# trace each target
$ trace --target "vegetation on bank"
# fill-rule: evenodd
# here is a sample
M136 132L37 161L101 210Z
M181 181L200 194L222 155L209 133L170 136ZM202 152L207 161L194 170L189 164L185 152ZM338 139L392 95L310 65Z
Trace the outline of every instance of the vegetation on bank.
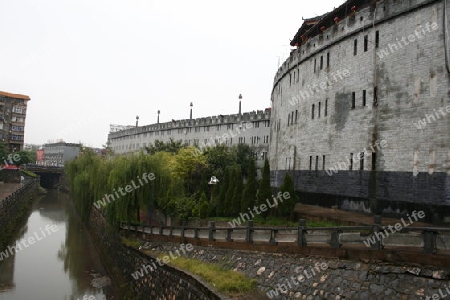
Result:
M183 257L178 257L170 261L169 264L189 272L202 278L202 279L222 293L230 294L237 293L250 292L256 290L257 280L250 279L243 274L236 271L231 270L226 266L222 266L214 264L202 262L202 261L195 259ZM161 259L168 254L162 253L157 257Z
M222 145L207 148L202 151L195 147L184 145L179 142L170 141L166 143L158 142L146 148L147 152L124 156L100 156L87 150L65 167L74 197L75 206L83 220L87 219L94 202L105 212L108 220L112 223L124 222L133 223L142 223L141 213L158 209L164 213L184 221L194 217L200 218L217 217L235 217L260 203L264 203L273 196L270 187L270 167L267 159L265 162L262 180L258 183L254 158L256 151L244 143L233 147ZM292 179L287 175L281 191L290 193L291 198L278 206L267 210L261 218L272 217L292 218L296 199ZM144 174L154 174L154 180L143 181ZM219 181L216 185L209 185L211 176L216 176Z

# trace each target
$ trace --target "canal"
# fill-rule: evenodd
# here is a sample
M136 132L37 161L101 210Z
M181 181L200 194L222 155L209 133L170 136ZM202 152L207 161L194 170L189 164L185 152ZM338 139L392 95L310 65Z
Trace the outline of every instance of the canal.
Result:
M88 234L77 218L69 195L51 189L47 194L34 200L32 207L22 223L17 227L14 238L10 241L8 249L0 249L0 272L0 300L25 300L30 299L37 300L118 299L117 294L115 298L112 291L112 285L100 262L100 258Z

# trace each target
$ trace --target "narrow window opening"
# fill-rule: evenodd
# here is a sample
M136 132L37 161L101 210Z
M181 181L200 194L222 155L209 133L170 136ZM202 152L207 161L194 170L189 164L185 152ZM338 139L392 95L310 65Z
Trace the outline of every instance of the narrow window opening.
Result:
M315 170L317 171L318 170L319 156L316 156L315 165Z
M298 110L296 110L295 113L295 124L297 124L298 116Z
M289 127L290 123L290 114L288 114L288 120L287 124Z
M372 155L372 171L376 171L376 152L373 152Z
M330 65L330 53L327 53L327 67L331 66Z
M322 70L323 69L323 65L324 61L323 60L323 56L321 56L320 59L320 69Z
M375 48L379 48L379 31L376 31L375 38Z
M363 102L363 106L366 106L366 90L363 90L363 100L362 98Z
M321 110L321 102L319 102L318 107L318 118L320 118Z
M326 99L325 104L325 110L324 115L327 116L327 111L328 103L328 99Z
M310 160L309 169L312 170L312 156L310 156Z
M376 107L378 106L378 90L377 86L374 87L373 96L373 106Z
M368 50L368 35L365 35L364 38L364 52L367 52Z
M323 155L322 160L322 170L325 170L325 162L326 158L325 160L325 155Z
M354 109L355 109L356 103L356 93L354 92L352 92L352 101L351 108Z
M353 169L353 153L350 153L350 165L349 170L352 171Z
M317 60L318 59L314 59L314 74L316 72Z
M363 171L364 169L364 152L361 152L360 155L360 170Z
M358 55L357 54L357 48L358 42L356 38L354 41L354 56Z
M311 116L313 120L314 118L314 116L315 106L316 105L312 104L312 115Z

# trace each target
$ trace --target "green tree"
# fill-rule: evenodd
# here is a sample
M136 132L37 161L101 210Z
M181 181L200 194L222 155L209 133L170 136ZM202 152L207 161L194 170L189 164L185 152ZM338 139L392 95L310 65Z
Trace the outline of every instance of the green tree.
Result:
M235 165L233 169L232 178L233 182L231 200L230 211L231 215L236 215L240 212L241 208L241 203L243 191L243 181L241 167L240 165Z
M297 197L295 191L294 184L291 177L287 171L283 183L280 187L280 192L283 193L283 202L278 204L278 208L281 215L281 216L285 217L289 217L290 220L293 220L294 216L294 209L297 202ZM288 195L286 194L290 195L289 196L288 200L284 195Z
M194 213L193 211L194 216L201 218L205 218L208 216L209 210L209 202L205 193L203 191L197 204L194 209Z
M220 179L224 177L224 172L227 166L234 165L236 162L236 154L231 148L224 145L218 145L214 147L209 147L205 149L204 154L206 156L207 162L210 168L211 174L215 176Z
M248 174L247 179L244 190L241 203L241 212L247 212L249 208L253 208L256 203L257 186L256 177L256 171L255 162L252 158L249 163L247 174Z
M242 175L247 178L250 162L250 161L255 159L253 157L254 155L253 153L254 151L249 145L245 144L238 144L236 148L236 163L241 165L242 169Z
M227 206L227 194L230 184L230 171L231 171L230 167L226 167L225 170L223 177L222 183L220 185L220 192L217 203L217 210L216 212L217 216L225 216L227 213L226 204Z
M11 157L13 158L12 161L16 166L19 166L23 164L34 163L36 160L36 155L34 152L28 151L20 151L10 154L12 155ZM17 156L18 154L18 160L17 158L16 154Z
M151 144L148 146L146 148L147 153L152 155L158 152L163 152L176 153L181 149L184 147L181 140L177 141L176 141L171 138L170 139L170 140L166 142L155 140L154 144Z
M266 200L272 201L272 193L270 185L270 167L268 159L266 159L264 165L262 177L260 184L260 185L257 198L257 205L259 206L262 204L267 203ZM267 217L269 214L269 209L265 212L260 213L263 217Z

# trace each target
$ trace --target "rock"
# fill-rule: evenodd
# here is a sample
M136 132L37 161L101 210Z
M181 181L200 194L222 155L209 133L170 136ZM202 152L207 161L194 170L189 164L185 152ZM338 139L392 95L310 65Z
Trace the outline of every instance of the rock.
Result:
M437 279L445 279L445 271L439 270L441 271L434 271L432 275L432 278Z
M266 268L264 267L260 267L262 268L258 269L257 274L258 276L262 274L262 272L263 274Z
M407 268L407 272L411 273L415 275L419 275L421 270L420 268L415 267L413 268Z

